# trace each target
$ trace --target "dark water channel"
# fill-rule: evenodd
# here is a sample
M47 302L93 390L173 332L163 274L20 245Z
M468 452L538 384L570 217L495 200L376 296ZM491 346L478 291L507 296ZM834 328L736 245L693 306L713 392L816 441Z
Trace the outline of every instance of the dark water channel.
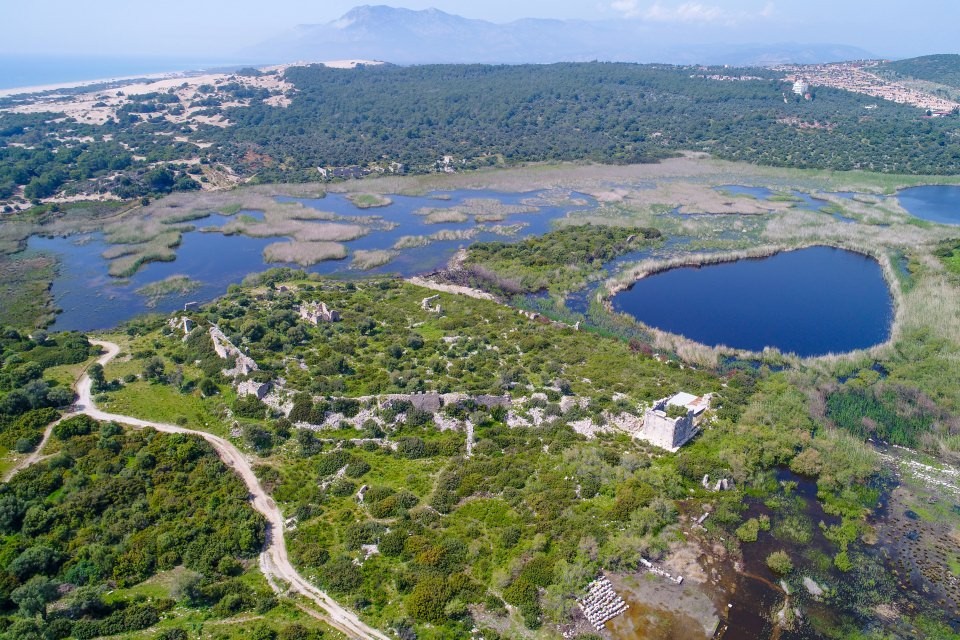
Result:
M879 264L871 258L857 253L828 247L813 247L756 259L740 260L701 267L682 267L647 276L613 298L614 309L628 314L649 326L680 335L704 344L756 351L772 347L804 357L843 352L869 347L883 342L888 338L893 315L892 299Z
M772 621L789 594L791 607L799 607L805 618L833 619L836 614L828 607L815 599L802 585L803 576L812 579L821 587L830 585L837 577L834 568L814 567L837 552L836 548L823 534L819 523L829 526L839 523L839 518L826 514L818 500L816 482L793 473L787 469L777 469L773 481L780 485L780 489L771 493L772 500L747 497L744 519L768 516L772 524L771 531L760 531L756 542L742 544L743 554L741 565L726 572L725 587L733 595L726 599L726 617L718 637L724 640L753 640L776 637L782 640L803 640L822 637L806 624L798 624L793 630L777 629ZM787 582L769 569L765 558L777 551L786 551L796 568Z

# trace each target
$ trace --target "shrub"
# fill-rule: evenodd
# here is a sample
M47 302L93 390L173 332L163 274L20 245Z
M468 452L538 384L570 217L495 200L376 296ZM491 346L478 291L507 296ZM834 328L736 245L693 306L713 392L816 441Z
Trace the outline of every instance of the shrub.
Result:
M782 575L788 574L793 570L793 565L788 554L783 550L774 552L767 556L766 561L769 568L775 573Z
M347 594L352 592L359 588L362 583L362 576L359 569L348 556L339 556L325 564L320 574L321 579L327 588L336 593Z
M356 479L361 477L370 471L371 467L367 462L361 459L356 459L347 465L345 473L347 476Z
M414 459L421 458L426 456L426 446L424 442L421 438L413 437L404 437L397 440L397 451L403 456L409 459Z
M348 452L341 450L336 450L321 456L317 465L317 471L322 476L327 476L335 474L341 469L348 466L353 461L353 457Z
M60 440L65 440L77 436L87 435L91 433L98 427L98 423L91 418L85 415L80 415L63 421L56 425L53 430L53 435Z
M745 543L754 542L757 540L760 527L759 521L755 518L750 518L739 527L735 532L740 541Z

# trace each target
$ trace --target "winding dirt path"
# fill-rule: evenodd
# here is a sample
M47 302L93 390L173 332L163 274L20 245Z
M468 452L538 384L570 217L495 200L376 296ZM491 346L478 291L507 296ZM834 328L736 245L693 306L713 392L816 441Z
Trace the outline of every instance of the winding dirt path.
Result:
M76 386L78 398L72 412L63 418L83 414L97 420L111 421L137 428L152 428L161 432L200 436L213 446L221 459L238 474L247 486L253 507L264 516L267 522L266 540L259 564L267 580L276 591L281 591L281 584L286 582L290 590L307 598L325 612L320 618L351 638L390 640L387 636L363 623L355 614L343 607L300 575L290 562L283 534L284 519L276 504L259 483L248 460L232 443L215 435L174 425L149 421L129 416L108 413L98 409L91 398L92 381L85 371ZM104 366L119 353L119 345L105 341L91 340L92 343L105 349L106 353L96 361ZM53 427L53 423L47 429L43 443L37 448L35 454L23 462L10 475L36 461Z

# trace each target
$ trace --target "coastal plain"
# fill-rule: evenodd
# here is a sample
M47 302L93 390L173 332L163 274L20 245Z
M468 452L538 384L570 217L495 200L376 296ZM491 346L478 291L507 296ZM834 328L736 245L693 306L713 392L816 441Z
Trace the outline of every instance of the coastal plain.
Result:
M71 185L35 204L15 193L0 225L5 302L0 311L0 446L6 480L0 488L0 633L83 637L240 638L402 637L687 639L957 637L960 521L960 283L958 226L919 217L903 190L941 185L933 208L949 209L960 188L958 176L759 166L688 148L638 162L553 161L482 164L475 157L428 159L429 172L411 176L379 158L377 167L298 166L252 145L239 157L215 159L188 137L241 126L246 108L294 109L318 90L308 76L331 71L273 69L145 87L161 105L233 97L240 102L135 118L150 126L197 125L184 141L198 162L126 177L169 188L119 199L120 174L97 194ZM703 272L745 259L761 270L777 255L824 256L835 251L869 265L880 289L881 330L870 344L799 354L774 342L757 348L701 342L617 310L616 297L640 281L684 266ZM105 107L48 96L36 109L73 104L84 118L115 118L129 101L103 100ZM666 449L651 440L650 426L690 419L690 437ZM596 583L613 592L610 620L597 624L586 593ZM727 294L735 301L779 286L758 278ZM806 263L824 291L849 274ZM694 306L686 313L719 322L720 307ZM829 322L813 301L807 311ZM18 118L37 115L14 104Z

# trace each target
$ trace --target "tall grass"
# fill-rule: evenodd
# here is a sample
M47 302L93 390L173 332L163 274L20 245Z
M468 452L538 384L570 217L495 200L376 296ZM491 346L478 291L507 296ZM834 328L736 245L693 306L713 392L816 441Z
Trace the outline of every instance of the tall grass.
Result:
M310 266L326 260L338 260L347 257L347 249L343 244L332 242L318 242L288 241L273 243L264 248L263 253L264 260L269 263L293 263L303 266Z
M387 250L358 250L353 253L353 259L351 264L351 268L363 270L368 270L390 263L398 254L398 252Z

